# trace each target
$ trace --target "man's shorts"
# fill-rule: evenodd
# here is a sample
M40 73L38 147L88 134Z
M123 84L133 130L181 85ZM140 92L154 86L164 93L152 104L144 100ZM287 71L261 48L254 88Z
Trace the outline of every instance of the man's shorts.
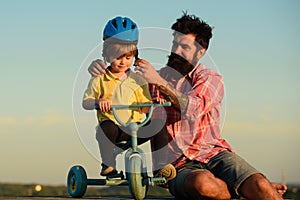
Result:
M210 160L207 164L196 161L190 161L185 164L177 169L177 177L169 182L169 189L171 194L175 196L181 197L188 198L187 194L184 190L184 180L191 172L199 170L207 170L214 174L216 177L221 179L227 183L228 187L233 198L236 198L240 196L238 192L241 183L249 177L254 174L260 173L243 159L234 153L226 150L220 152Z

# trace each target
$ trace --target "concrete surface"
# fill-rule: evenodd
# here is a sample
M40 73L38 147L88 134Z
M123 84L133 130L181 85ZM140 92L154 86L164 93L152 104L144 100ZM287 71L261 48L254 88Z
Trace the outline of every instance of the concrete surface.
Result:
M73 198L69 197L65 196L67 197L0 197L0 200L68 200L77 199L79 198ZM129 196L85 196L83 197L78 199L82 200L94 200L98 199L103 200L134 200ZM174 200L174 198L170 196L149 196L144 199L146 200L160 200L165 199Z

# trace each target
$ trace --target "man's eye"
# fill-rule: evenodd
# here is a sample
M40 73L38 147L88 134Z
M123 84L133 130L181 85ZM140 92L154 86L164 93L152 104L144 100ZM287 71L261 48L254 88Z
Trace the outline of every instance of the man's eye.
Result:
M189 47L186 45L182 45L183 50L184 49L188 49Z

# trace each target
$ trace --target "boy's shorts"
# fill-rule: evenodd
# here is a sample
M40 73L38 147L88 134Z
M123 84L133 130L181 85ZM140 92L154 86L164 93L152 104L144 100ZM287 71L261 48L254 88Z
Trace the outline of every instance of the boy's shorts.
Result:
M199 170L207 170L214 174L216 177L221 179L227 183L230 192L233 198L241 197L238 192L241 183L249 177L254 174L260 173L243 159L234 153L226 150L220 152L210 160L207 164L196 161L190 161L185 164L177 169L177 177L169 182L169 189L171 194L175 196L184 198L188 199L187 193L184 190L184 180L191 172Z

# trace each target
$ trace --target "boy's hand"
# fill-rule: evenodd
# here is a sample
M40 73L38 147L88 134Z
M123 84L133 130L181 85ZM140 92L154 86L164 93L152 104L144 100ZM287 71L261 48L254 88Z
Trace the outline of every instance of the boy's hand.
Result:
M106 73L105 69L106 71L107 66L103 60L97 59L92 62L88 68L88 72L93 76L96 77L100 75L104 74Z
M111 102L108 100L104 99L100 99L99 102L99 110L103 112L108 112L111 108Z

